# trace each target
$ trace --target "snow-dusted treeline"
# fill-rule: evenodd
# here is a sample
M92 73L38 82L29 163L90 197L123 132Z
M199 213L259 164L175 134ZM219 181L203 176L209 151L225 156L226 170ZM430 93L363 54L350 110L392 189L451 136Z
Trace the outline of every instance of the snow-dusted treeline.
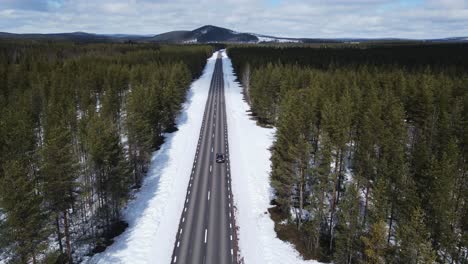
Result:
M213 48L206 46L189 47L161 46L142 44L91 44L10 42L5 41L0 44L0 206L0 261L18 263L48 263L80 261L84 255L100 252L112 242L114 236L122 232L127 224L123 218L123 209L135 190L139 189L148 170L152 152L164 142L165 133L174 130L175 117L179 114L191 81L200 75Z
M193 161L196 151L198 134L202 125L203 115L217 55L215 53L208 60L202 75L192 83L180 113L175 122L178 131L165 134L165 140L160 149L152 153L151 161L148 172L144 179L140 190L128 205L124 213L124 218L129 224L127 230L115 239L115 243L106 250L90 259L89 263L170 263L181 213L184 207L187 187L190 178Z
M274 195L271 202L274 206L269 210L279 237L292 242L304 257L337 263L463 263L467 257L468 240L466 235L467 201L466 103L468 79L467 46L435 46L372 47L367 49L286 47L234 47L227 50L243 83L256 121L265 126L274 126L276 130L271 151L271 168L270 179ZM257 166L253 158L248 166Z
M238 226L240 257L246 264L253 263L278 264L318 263L311 260L305 262L292 245L279 239L274 229L274 223L268 211L271 207L270 202L273 197L273 190L270 183L271 161L270 147L273 143L276 130L259 126L250 114L250 107L245 100L242 86L237 82L237 78L232 66L231 59L224 52L223 57L223 66L225 85L226 108L229 136L231 172L232 176L232 186L236 210L236 222Z

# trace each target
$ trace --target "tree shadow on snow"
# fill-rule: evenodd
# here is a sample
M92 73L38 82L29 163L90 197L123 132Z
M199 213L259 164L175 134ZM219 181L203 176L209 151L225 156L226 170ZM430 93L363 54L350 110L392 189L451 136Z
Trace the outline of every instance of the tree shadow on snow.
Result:
M125 219L128 223L128 228L121 234L114 238L114 243L110 245L105 251L97 255L88 262L91 263L97 263L101 262L110 263L123 263L122 259L117 256L116 252L121 252L128 248L130 244L134 241L135 237L132 237L132 233L137 228L140 221L144 216L146 211L149 207L150 202L157 197L163 194L160 187L161 177L170 163L170 151L173 145L174 138L177 134L178 129L175 129L175 132L165 133L164 142L153 154L148 172L144 179L141 188L135 194L134 198L130 200L125 210ZM188 122L188 109L192 102L194 94L192 87L187 91L186 99L181 111L176 120L175 124L179 128Z

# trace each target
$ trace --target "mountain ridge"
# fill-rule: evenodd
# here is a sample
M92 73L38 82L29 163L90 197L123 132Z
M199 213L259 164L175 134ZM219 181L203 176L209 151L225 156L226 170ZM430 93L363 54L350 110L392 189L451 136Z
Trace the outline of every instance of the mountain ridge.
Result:
M38 33L29 33L23 34L4 32L0 32L0 39L22 39L45 40L58 40L82 42L98 42L102 41L115 42L133 41L140 42L169 43L176 44L205 43L249 43L253 44L260 43L351 43L388 41L395 42L413 41L418 42L441 43L468 43L468 37L456 37L425 39L391 38L300 38L278 37L254 33L240 32L225 28L212 25L207 25L191 30L178 30L166 32L154 35L148 34L143 35L135 34L98 34L79 31L75 32L55 33L44 34Z

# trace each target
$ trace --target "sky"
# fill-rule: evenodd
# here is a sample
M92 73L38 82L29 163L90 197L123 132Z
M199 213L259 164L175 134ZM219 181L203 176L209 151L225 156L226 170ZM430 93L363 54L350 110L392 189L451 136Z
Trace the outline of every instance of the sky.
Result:
M468 0L0 0L0 31L18 33L49 33L81 31L104 34L139 34L152 35L174 30L191 30L206 25L214 25L228 28L237 31L284 37L333 38L353 37L358 38L376 38L391 37L420 39L425 38L437 38L459 36L468 37Z

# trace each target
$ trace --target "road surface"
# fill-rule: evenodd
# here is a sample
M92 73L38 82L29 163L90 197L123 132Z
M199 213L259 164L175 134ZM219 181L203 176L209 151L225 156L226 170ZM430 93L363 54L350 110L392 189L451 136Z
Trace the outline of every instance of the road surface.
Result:
M186 196L185 204L181 216L172 258L172 263L216 264L237 263L237 254L234 244L236 239L230 174L226 115L224 95L224 83L221 54L219 51L211 82L192 170ZM225 163L216 163L216 153L223 153L226 159Z

